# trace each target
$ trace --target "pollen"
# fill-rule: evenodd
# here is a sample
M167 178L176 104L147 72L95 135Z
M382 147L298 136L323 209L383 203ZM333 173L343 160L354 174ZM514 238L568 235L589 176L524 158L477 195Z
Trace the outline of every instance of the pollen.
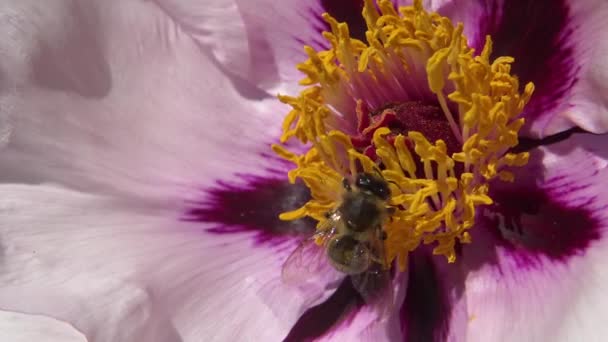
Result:
M366 42L350 37L348 24L337 21L328 14L322 15L332 31L322 33L330 48L320 51L304 46L308 59L296 67L307 76L300 83L305 87L297 97L279 95L279 100L293 107L284 120L280 143L271 147L279 156L296 164L287 176L292 183L299 179L311 190L311 200L301 207L280 215L282 220L294 220L308 216L318 220L321 230L326 216L340 201L342 178L352 179L358 172L378 172L390 184L391 196L387 203L392 209L384 227L387 238L384 242L388 260L405 270L409 253L424 245L430 245L435 255L443 255L450 264L456 260L455 246L472 242L469 230L473 228L479 207L493 204L488 189L496 182L512 182L515 176L511 169L527 164L529 154L509 152L518 144L518 133L525 120L520 116L534 89L532 82L520 87L517 77L510 74L513 57L491 58L492 40L488 36L482 51L477 52L467 44L462 24L454 25L448 18L426 11L419 0L412 5L396 9L391 1L366 0L362 15L367 25ZM298 141L307 148L301 154L289 151L286 144L290 140Z

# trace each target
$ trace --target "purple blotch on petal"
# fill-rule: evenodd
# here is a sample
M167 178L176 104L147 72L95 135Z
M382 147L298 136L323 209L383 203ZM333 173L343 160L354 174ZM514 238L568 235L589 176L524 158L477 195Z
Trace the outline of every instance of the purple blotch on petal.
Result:
M349 277L346 277L335 291L326 301L307 310L294 325L284 340L286 342L292 342L311 341L324 335L331 330L334 326L360 308L364 305L363 299L353 286Z
M581 67L575 62L573 36L576 29L571 21L569 8L564 0L511 0L493 3L494 8L486 8L486 18L480 22L481 32L491 35L493 42L493 57L508 55L515 58L512 72L519 76L522 86L528 82L534 82L536 90L524 113L527 118L534 119L555 108L564 98L577 81L576 76ZM476 46L476 50L481 51L481 46Z
M345 22L348 24L351 37L358 39L362 41L366 41L365 34L367 27L364 19L362 15L363 7L363 0L320 0L322 8L339 22ZM330 26L326 24L325 30L330 32Z
M245 185L237 185L224 181L218 181L215 187L204 190L202 200L190 204L191 209L187 212L183 219L187 221L196 221L214 224L205 231L218 234L253 232L255 243L276 245L281 244L289 238L298 235L309 235L314 232L315 222L311 219L303 219L292 221L283 221L278 218L280 213L296 209L308 201L310 197L309 189L301 183L291 184L285 179L279 178L265 178L248 175L235 175L235 177L246 181Z
M553 197L558 197L566 193L580 190L586 185L581 185L574 188L562 183L559 188L552 192L536 188L504 189L491 195L495 203L482 218L489 221L489 225L497 228L495 232L499 238L498 243L512 252L515 258L523 268L537 265L538 257L543 256L552 260L565 262L570 257L583 254L593 241L598 240L601 236L599 221L586 208L593 202L593 198L588 198L586 202L579 203L576 208L572 208L556 201Z
M426 251L417 251L410 256L408 271L408 285L405 300L400 310L401 324L404 341L413 342L422 342L443 341L447 338L450 317L452 308L445 289L440 281L440 277L431 255Z

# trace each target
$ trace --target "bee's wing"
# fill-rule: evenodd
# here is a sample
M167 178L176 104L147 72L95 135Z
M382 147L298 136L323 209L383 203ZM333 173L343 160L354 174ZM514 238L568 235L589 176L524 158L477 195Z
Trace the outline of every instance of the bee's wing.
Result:
M351 275L351 280L355 289L360 293L366 304L370 305L377 315L378 321L387 320L394 310L394 291L392 279L390 272L384 269L380 264L374 263L368 271L359 274Z
M389 317L394 308L394 291L392 279L390 271L390 266L387 261L384 246L384 242L377 237L381 233L380 229L375 236L369 242L368 247L374 261L368 270L360 274L352 275L351 277L353 285L363 298L367 304L371 305L377 313L379 321Z
M283 264L281 276L284 283L291 286L304 286L308 284L329 284L337 281L344 276L334 269L328 261L324 245L333 234L334 228L317 233L312 237L303 241L291 254ZM322 244L318 245L315 241L318 237L322 239Z

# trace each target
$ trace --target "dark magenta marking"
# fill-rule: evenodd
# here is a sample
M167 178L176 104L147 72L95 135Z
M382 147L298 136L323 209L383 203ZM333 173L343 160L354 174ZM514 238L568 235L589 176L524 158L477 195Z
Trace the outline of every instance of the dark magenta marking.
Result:
M345 22L348 24L351 37L364 41L366 41L365 34L367 27L364 19L362 15L363 5L363 0L320 0L322 8L339 22ZM325 30L330 31L330 27L327 23Z
M532 120L541 116L557 107L577 81L577 74L581 67L576 64L574 57L575 42L573 40L573 34L576 29L570 20L570 9L564 0L511 0L502 2L502 8L487 8L486 17L480 23L481 31L485 34L490 34L494 43L493 57L508 55L516 58L511 72L519 76L522 87L531 80L535 85L535 92L530 102L526 107L524 115ZM483 45L483 39L474 39L480 41ZM476 50L481 51L479 46Z
M447 336L451 311L451 306L438 273L431 256L423 251L418 251L410 257L408 269L408 285L405 300L400 310L401 324L403 341L412 342L421 342L444 341Z
M324 302L307 310L294 325L284 340L284 342L294 342L311 341L324 335L338 323L345 318L351 313L364 305L363 299L353 286L351 280L347 276L333 294Z
M263 178L247 175L236 175L235 178L247 179L247 186L237 186L220 180L214 188L204 190L205 195L203 200L191 204L191 208L185 215L184 220L217 223L215 227L206 230L216 234L250 232L255 232L255 242L260 243L280 244L290 237L297 235L312 234L316 223L310 219L304 219L293 221L282 221L277 217L280 213L296 209L308 201L310 197L309 189L301 183L291 184L285 179L275 178Z
M576 208L571 208L555 201L552 197L559 197L560 194L533 188L521 189L516 190L511 188L495 192L491 195L495 202L491 209L492 214L483 216L482 220L488 220L490 224L496 228L499 244L513 252L516 259L523 266L534 265L540 255L556 261L566 261L570 256L583 255L592 242L601 238L600 229L600 223L585 207L593 202L594 198L588 198L586 204L580 205ZM559 190L561 194L580 190L586 186L571 187L566 184L562 184Z

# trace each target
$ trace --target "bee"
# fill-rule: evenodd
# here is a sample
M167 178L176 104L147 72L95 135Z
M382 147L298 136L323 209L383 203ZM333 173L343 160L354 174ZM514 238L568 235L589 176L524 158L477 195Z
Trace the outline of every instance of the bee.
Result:
M383 229L384 222L388 219L390 212L387 202L390 197L390 190L387 182L382 178L366 172L357 173L353 183L345 178L342 183L343 191L341 200L335 209L326 214L327 218L312 237L306 240L288 257L283 265L282 276L284 282L291 284L307 281L314 278L318 279L333 270L338 271L337 277L350 276L353 285L366 302L375 301L375 296L381 293L384 298L392 297L392 290L390 273L384 250L384 242L386 235Z

